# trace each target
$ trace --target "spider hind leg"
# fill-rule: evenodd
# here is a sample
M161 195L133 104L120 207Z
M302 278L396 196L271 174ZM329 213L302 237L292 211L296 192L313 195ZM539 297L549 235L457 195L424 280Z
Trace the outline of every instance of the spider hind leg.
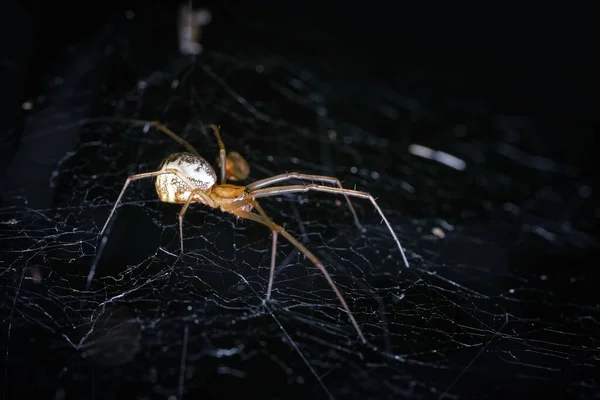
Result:
M283 236L293 245L305 255L321 272L336 295L354 327L362 342L366 344L366 340L356 320L339 289L319 259L310 251L291 235L282 227L272 221L256 201L249 201L247 202L240 202L239 207L230 209L230 212L239 217L252 220L268 227L271 231L273 235L271 264L270 273L266 299L268 301L270 297L272 285L274 277L276 241L279 233ZM242 207L249 203L252 205L260 215L250 212L242 210Z

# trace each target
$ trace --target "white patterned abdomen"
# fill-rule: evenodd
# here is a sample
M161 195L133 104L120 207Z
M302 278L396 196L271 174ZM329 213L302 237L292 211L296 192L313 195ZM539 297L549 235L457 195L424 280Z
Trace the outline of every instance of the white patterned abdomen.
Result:
M174 173L164 174L157 176L155 184L156 189L159 199L164 202L175 203L185 203L194 189L199 189L206 191L217 183L217 177L215 172L209 163L202 157L189 153L175 153L164 159L159 168L160 171L173 170L179 171L194 186L193 188Z

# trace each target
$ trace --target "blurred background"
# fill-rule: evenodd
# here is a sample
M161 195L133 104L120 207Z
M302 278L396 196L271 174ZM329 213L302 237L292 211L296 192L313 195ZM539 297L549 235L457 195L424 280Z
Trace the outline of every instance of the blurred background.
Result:
M595 28L584 9L519 9L507 7L459 8L445 7L391 6L386 2L316 2L261 2L250 4L220 1L193 5L210 9L220 24L212 24L202 37L202 43L212 48L234 41L249 52L273 51L284 57L290 54L297 60L308 61L324 72L338 79L367 76L382 79L391 89L416 87L433 92L450 91L496 105L509 114L552 118L552 124L564 122L566 118L596 127L598 77L593 47ZM166 45L177 43L177 17L180 4L175 2L125 2L119 10L101 3L70 5L9 1L2 5L3 52L2 74L4 92L2 108L2 122L8 135L1 144L7 155L2 158L3 170L7 168L24 128L22 104L42 92L50 76L67 67L85 69L94 61L91 48L111 20L129 10L145 24L146 36L136 45L141 53L149 41ZM165 53L148 51L143 55L147 68L167 63ZM544 134L549 146L562 149L565 136L562 131ZM569 133L589 145L588 128ZM73 53L81 54L86 51L88 59L74 62ZM580 153L587 168L591 168L592 158Z

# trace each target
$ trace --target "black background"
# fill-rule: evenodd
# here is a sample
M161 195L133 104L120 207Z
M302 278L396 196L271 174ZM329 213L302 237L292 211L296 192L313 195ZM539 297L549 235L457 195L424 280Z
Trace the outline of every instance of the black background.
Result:
M476 96L487 104L494 104L507 114L551 118L550 122L587 123L597 126L596 110L599 104L597 93L599 82L594 46L595 25L585 7L512 7L507 6L454 8L442 5L417 7L374 1L367 5L359 2L261 2L250 4L225 1L205 4L217 18L226 22L206 33L204 39L209 46L223 39L242 38L241 42L267 49L277 49L278 54L292 53L297 60L308 60L334 77L365 76L383 79L393 88L423 83L433 90ZM3 58L2 73L3 85L2 124L9 137L1 143L7 154L2 159L3 170L8 166L22 130L24 114L20 109L22 102L39 94L48 77L72 62L65 50L74 46L89 47L110 18L130 9L146 20L165 42L176 42L176 32L173 28L177 5L170 2L141 2L129 1L116 8L101 3L58 5L41 2L4 2L2 16ZM146 55L148 66L161 64L149 51ZM559 148L561 139L548 132L547 141L557 140ZM93 62L94 54L88 54L88 61Z
M543 127L528 139L529 151L575 169L576 173L561 177L558 191L586 184L596 196L600 187L595 165L598 125L598 83L595 29L589 10L512 7L502 4L457 9L437 4L420 8L386 2L242 2L204 2L213 14L213 22L205 30L202 42L207 52L227 42L228 50L248 54L274 54L317 71L325 82L384 82L392 91L429 93L433 103L462 98L503 115L527 116ZM168 62L158 49L176 45L176 4L134 1L112 10L103 2L69 5L5 2L0 10L2 43L0 125L2 131L0 161L4 208L17 204L26 196L30 208L51 209L59 196L47 187L49 174L65 153L77 149L79 129L63 130L62 136L45 135L40 141L27 139L48 125L43 110L33 117L21 107L23 102L43 94L66 114L73 105L47 83L58 74L81 93L102 83L115 90L155 69L164 69ZM472 398L527 398L534 395L586 398L599 394L593 375L598 366L597 325L586 339L589 352L576 361L567 350L564 359L552 374L530 372L527 379L510 370L487 380L458 374L470 365L474 353L465 354L463 365L444 377L428 367L410 371L412 380L438 389L414 394L382 389L373 392L371 398L437 398L446 387L449 396ZM577 304L577 311L562 317L569 320L597 314L598 299L593 289L599 244L595 239L584 244L574 234L561 249L523 237L510 250L498 252L507 259L489 261L510 264L526 282L530 276L555 272L561 277L544 289L566 304ZM55 343L46 337L33 346L23 342L28 330L24 328L1 349L11 348L11 358L3 358L1 398L22 398L19 392L38 398L56 398L59 385L72 398L104 398L118 393L119 398L134 398L129 391L163 397L120 370L109 390L101 386L88 386L75 379L55 385L57 366L65 364L65 349L41 353L44 343ZM443 208L441 197L418 195L403 202L403 212L414 218L445 218L470 229L470 234L498 238L518 232L520 222L503 220L508 226L491 223L492 218L479 210L469 217L456 207ZM264 398L325 397L312 380L304 391L286 393L285 384L261 388L262 381L220 385L217 378L183 398L212 398L264 394ZM130 75L118 75L96 45L110 20L112 30L108 35L118 38L134 37L137 44L130 49L137 64L128 68ZM340 398L353 398L342 388L358 377L337 369L329 388ZM588 205L589 210L576 221L593 238L597 233L598 205ZM464 259L463 253L477 250L460 243L454 249L436 253L441 264ZM541 188L540 181L552 188L556 181L546 173L523 174L521 185ZM92 117L105 114L100 98L79 99L77 105L88 107L85 116ZM378 130L379 137L405 146L415 140L417 127L410 138L399 137L398 130ZM2 333L10 319L10 279L3 283ZM551 320L562 316L547 316L538 291L527 313ZM441 142L451 147L461 139L444 137L439 131L421 134L422 141ZM573 268L584 277L580 287L565 284ZM87 368L80 375L111 377L110 370ZM136 24L134 29L122 22L124 10L134 10ZM95 79L79 81L80 71L89 69L97 64ZM538 211L555 216L562 213L560 201ZM500 205L511 196L490 189L492 199ZM31 156L41 148L48 154L44 161ZM178 368L178 360L168 359L163 368ZM382 200L394 205L394 197L385 193ZM552 342L552 333L536 339ZM508 171L516 182L520 172ZM576 335L569 344L576 347ZM395 163L392 158L381 163Z

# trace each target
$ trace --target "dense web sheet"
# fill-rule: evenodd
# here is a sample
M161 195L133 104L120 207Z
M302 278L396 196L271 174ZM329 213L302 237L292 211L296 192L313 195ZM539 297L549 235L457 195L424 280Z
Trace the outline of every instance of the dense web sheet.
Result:
M134 27L131 42L106 30L96 44L102 67L121 77L102 84L95 69L74 72L78 79L51 82L48 98L34 104L28 142L76 134L72 150L42 164L51 165L41 184L51 193L51 202L16 191L5 194L5 205L0 211L1 355L5 363L3 379L31 376L38 391L60 398L118 398L125 388L136 390L139 399L259 395L263 398L288 398L285 393L322 398L482 398L558 390L570 397L588 397L597 392L599 310L589 279L598 242L594 236L598 182L581 178L578 167L569 163L569 147L556 154L539 139L548 126L528 118L506 116L466 98L434 95L410 88L401 94L374 80L327 79L315 66L267 52L244 51L227 41L196 59L177 56L175 48L144 63L134 40L148 33L124 18L114 24ZM323 260L349 304L369 343L363 345L322 275L287 242L280 238L272 301L264 304L270 261L270 234L267 228L196 204L184 219L185 254L179 254L177 215L180 206L159 203L150 179L132 183L104 238L98 234L128 175L155 170L165 156L183 148L159 131L118 121L118 117L160 120L195 146L215 167L218 148L207 124L220 124L226 148L242 153L251 165L250 181L290 171L338 176L346 187L372 192L379 202L407 252L411 268L406 268L390 235L368 201L352 199L366 231L357 230L342 197L313 193L262 200L267 212ZM458 168L410 153L413 143L444 152L465 162ZM102 99L91 108L83 99L89 96ZM51 366L36 371L32 359ZM89 291L85 289L92 268L94 273Z

